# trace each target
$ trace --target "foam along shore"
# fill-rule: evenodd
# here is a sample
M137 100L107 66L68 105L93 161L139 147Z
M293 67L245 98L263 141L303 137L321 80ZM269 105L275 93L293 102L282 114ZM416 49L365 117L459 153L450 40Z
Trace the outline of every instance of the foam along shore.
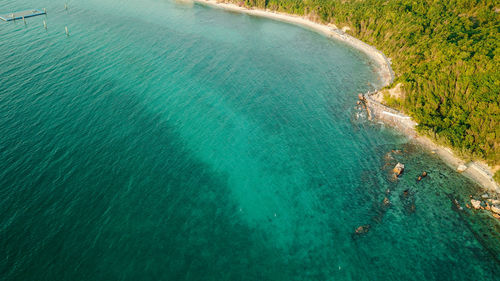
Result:
M493 179L493 172L486 164L477 162L467 162L457 156L448 148L440 146L427 137L422 136L418 136L415 127L417 124L409 117L397 111L382 104L372 97L378 92L374 92L365 96L373 116L397 129L416 142L437 155L448 165L479 184L487 190L500 194L500 187ZM335 26L322 24L314 22L304 17L267 10L252 8L241 7L235 4L219 2L215 0L193 0L197 3L231 11L243 13L255 16L268 18L305 27L324 35L344 42L368 55L375 63L375 68L381 79L382 84L379 88L389 86L394 80L394 73L391 67L390 60L380 51L356 38L347 34Z

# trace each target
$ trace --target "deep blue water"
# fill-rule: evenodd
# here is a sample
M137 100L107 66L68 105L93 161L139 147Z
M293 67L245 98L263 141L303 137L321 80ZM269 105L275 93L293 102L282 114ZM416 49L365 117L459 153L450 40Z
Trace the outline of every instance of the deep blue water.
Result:
M0 0L0 13L33 8L47 8L49 15L0 25L0 280L498 280L500 252L500 225L484 213L455 210L451 198L465 204L469 195L480 194L478 187L390 129L366 121L354 107L358 94L381 84L367 57L352 48L297 26L199 6L181 4L166 0L109 0L69 1L69 11L64 11L64 1ZM406 173L397 181L391 179L390 170L398 161L406 164ZM359 225L370 225L370 231L364 235L353 234ZM424 170L430 174L422 182L415 179ZM382 202L386 195L392 203L387 207ZM389 153L398 148L402 153Z

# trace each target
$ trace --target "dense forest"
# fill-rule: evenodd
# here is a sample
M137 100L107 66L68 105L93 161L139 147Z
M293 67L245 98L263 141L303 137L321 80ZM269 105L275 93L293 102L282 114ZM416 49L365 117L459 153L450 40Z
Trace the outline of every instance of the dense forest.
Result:
M485 159L489 164L496 165L500 164L500 51L498 47L500 40L500 7L496 0L335 0L225 0L228 2L306 16L315 21L325 23L332 23L339 27L350 27L348 33L378 48L391 58L396 76L396 83L402 83L405 98L392 104L413 117L419 124L419 131L453 147L464 156Z

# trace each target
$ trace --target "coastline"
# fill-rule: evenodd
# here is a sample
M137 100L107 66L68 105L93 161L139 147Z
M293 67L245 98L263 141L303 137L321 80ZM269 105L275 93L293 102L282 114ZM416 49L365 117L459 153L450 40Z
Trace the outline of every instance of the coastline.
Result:
M389 60L382 52L358 39L347 34L335 26L331 25L326 25L314 22L304 17L300 16L277 12L269 10L264 10L255 8L251 9L245 7L241 7L235 4L229 3L219 2L215 0L192 0L196 3L207 6L223 9L229 11L242 13L258 17L267 18L296 25L307 28L311 30L331 38L334 38L351 46L359 50L367 55L376 63L375 68L381 79L382 85L378 88L382 88L391 84L395 78Z
M378 92L376 91L364 95L366 106L370 116L387 124L407 136L409 140L439 156L444 163L459 173L460 168L466 168L460 173L480 185L486 191L500 195L500 188L493 178L493 173L490 167L483 163L472 161L465 161L459 157L449 148L438 144L428 137L419 135L416 130L417 123L408 116L377 101L374 97Z
M447 165L456 170L460 168L466 167L462 174L477 183L485 190L500 195L500 186L494 181L492 169L484 163L480 163L472 161L467 162L453 153L451 149L437 144L428 137L418 135L415 128L417 124L408 116L392 108L386 106L373 99L372 95L376 94L379 89L391 85L394 80L394 73L391 67L390 61L381 51L346 33L335 26L313 22L305 17L272 11L254 8L251 9L230 3L218 2L215 0L192 0L196 3L235 12L242 13L254 16L268 18L305 27L331 38L341 41L361 51L370 57L375 63L375 68L377 73L380 77L382 84L376 92L364 95L368 108L373 116L385 123L390 125L407 136L412 141L431 151L440 157Z

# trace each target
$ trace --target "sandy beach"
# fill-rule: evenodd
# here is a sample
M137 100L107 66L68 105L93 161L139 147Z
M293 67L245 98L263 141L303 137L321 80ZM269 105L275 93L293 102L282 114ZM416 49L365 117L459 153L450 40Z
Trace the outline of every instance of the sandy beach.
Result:
M426 148L437 154L446 164L453 168L457 170L461 165L466 167L465 171L463 171L463 175L471 179L476 182L480 185L486 190L500 195L500 188L498 184L494 181L493 177L493 173L490 167L485 163L473 161L468 162L462 159L456 155L450 148L438 145L429 138L424 136L415 136L414 141Z
M500 187L493 179L493 173L491 168L487 164L474 161L467 162L459 157L449 148L438 145L429 138L424 136L419 136L415 129L416 123L407 116L393 109L389 109L374 99L370 99L368 94L369 107L377 111L374 115L378 119L391 125L406 135L410 140L415 142L439 156L444 162L455 170L466 167L462 174L473 180L483 187L486 191L493 192L500 194ZM304 17L267 10L255 9L250 9L233 4L218 2L214 0L193 0L197 3L236 12L244 13L254 16L263 17L302 26L324 35L346 43L368 55L375 63L376 72L380 75L382 85L378 88L382 88L391 85L394 79L394 74L392 70L390 61L382 52L358 39L347 34L335 26L322 24L314 22Z
M255 16L268 18L301 26L329 37L334 38L347 44L367 54L375 63L375 67L377 72L381 78L382 84L380 88L390 85L394 79L393 72L389 61L382 52L371 46L345 33L340 29L332 25L326 25L314 22L304 17L287 14L268 10L254 9L249 9L245 7L241 7L235 4L218 2L214 0L194 0L194 2L223 9L230 11L243 13Z

